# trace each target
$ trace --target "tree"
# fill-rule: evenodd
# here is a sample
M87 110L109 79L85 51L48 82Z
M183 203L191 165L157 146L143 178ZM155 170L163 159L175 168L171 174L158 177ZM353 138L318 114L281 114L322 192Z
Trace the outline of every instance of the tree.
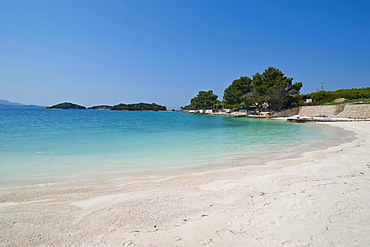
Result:
M283 72L273 67L270 67L261 74L257 72L253 77L253 82L254 94L260 97L259 105L263 103L262 101L267 102L272 109L279 110L283 108L288 101L291 96L298 94L302 86L301 82L296 83L292 84L293 78L289 78L285 76Z
M288 105L292 96L298 94L302 86L301 82L292 84L293 78L287 78L280 70L270 67L261 74L257 73L251 78L245 76L235 80L232 83L224 92L224 102L227 106L231 106L235 109L242 107L247 107L251 105L255 105L260 108L266 103L273 109L279 110Z
M189 108L198 109L215 109L220 102L217 100L218 96L214 94L212 90L208 90L210 91L199 91L196 97L194 97L191 99Z
M230 105L234 108L239 108L243 106L249 106L251 101L253 103L248 96L252 93L253 86L252 83L252 79L246 76L242 77L239 77L241 78L234 80L230 86L224 90L224 94L223 99L224 99L224 103Z

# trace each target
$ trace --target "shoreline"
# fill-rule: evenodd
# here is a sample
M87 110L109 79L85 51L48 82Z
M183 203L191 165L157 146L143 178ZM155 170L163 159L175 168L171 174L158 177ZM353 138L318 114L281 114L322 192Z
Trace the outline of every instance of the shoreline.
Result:
M127 183L119 179L87 185L76 183L56 184L18 189L11 192L0 194L0 226L3 231L0 246L16 245L29 246L64 246L68 245L87 246L147 246L151 244L162 246L231 246L295 246L299 245L330 246L365 246L370 244L370 238L367 234L370 230L369 206L370 190L370 156L368 152L370 145L370 122L333 122L331 123L317 123L339 127L356 133L356 138L347 142L321 150L309 151L298 157L287 157L270 161L263 165L243 166L176 176Z
M138 180L149 180L166 178L170 177L195 174L196 173L218 171L235 167L240 167L254 165L263 165L267 162L275 160L298 157L308 150L313 151L327 148L347 141L354 138L352 133L336 127L330 127L330 131L341 137L334 139L331 133L331 142L327 142L319 139L313 143L309 142L305 143L301 137L301 144L292 149L280 145L280 149L276 152L275 148L266 153L249 156L238 156L232 155L223 160L191 165L170 167L151 168L144 169L122 170L98 173L94 172L84 174L68 175L62 175L58 178L54 177L42 177L24 180L9 180L1 181L0 186L0 195L10 191L42 187L52 185L54 186L71 184L86 185L94 184L100 181L105 181L118 180L122 182L130 182ZM265 121L278 120L286 120L286 118L277 118L273 119L264 119Z

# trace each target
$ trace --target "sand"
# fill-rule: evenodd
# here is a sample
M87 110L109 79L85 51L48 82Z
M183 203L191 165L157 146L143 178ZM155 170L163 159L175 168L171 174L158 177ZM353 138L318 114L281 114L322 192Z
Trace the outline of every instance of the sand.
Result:
M352 131L356 134L356 138L348 142L322 150L307 152L298 157L271 161L261 165L248 166L162 178L148 178L133 182L119 179L86 183L75 182L29 187L0 189L0 246L370 246L370 122L351 122L349 123L325 123Z

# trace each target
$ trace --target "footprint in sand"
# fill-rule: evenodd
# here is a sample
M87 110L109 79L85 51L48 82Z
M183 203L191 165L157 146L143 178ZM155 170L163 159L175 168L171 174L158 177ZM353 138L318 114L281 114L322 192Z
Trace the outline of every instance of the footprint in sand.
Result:
M130 246L134 243L130 240L128 240L124 242L123 245L124 246Z
M315 217L320 217L320 213L315 210L314 210L310 212L309 213Z
M283 217L281 216L277 218L275 218L271 221L269 222L272 224L277 225L275 226L280 226L281 224L280 223L282 219L283 221Z

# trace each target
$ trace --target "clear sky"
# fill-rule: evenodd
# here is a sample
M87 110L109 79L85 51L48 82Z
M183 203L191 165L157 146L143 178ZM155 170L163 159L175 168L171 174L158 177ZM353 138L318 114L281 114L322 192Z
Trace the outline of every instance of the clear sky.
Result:
M88 106L103 104L133 103L144 102L165 105L170 109L186 105L201 90L212 90L222 99L224 89L241 76L251 76L258 72L262 73L267 67L272 66L282 70L286 76L294 78L294 82L303 82L301 93L315 92L323 82L325 90L336 90L342 88L358 88L370 86L370 0L345 0L180 0L0 0L0 99L27 104L50 105L66 101Z

